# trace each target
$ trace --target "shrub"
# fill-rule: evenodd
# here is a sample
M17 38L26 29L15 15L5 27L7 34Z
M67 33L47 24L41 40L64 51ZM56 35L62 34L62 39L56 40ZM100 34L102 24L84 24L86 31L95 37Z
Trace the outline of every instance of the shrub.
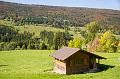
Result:
M0 45L0 50L1 52L4 48L5 42L1 42Z
M39 44L35 44L35 49L40 49L40 48Z
M24 44L21 49L23 50L27 48L26 47L25 44Z
M41 43L40 44L40 49L43 50L47 49L47 45L43 42Z
M35 45L31 43L32 44L28 44L27 49L35 49Z
M6 43L4 47L4 50L14 50L17 46L15 42L9 42L11 43Z
M21 49L20 46L17 46L15 50L20 50Z

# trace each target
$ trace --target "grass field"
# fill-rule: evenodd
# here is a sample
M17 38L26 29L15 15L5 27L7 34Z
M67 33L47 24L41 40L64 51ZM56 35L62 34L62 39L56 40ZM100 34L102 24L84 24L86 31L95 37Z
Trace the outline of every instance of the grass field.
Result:
M49 54L55 51L41 50L16 50L14 51L0 51L0 79L120 79L120 53L96 53L107 58L107 60L102 60L101 62L102 66L103 71L95 73L80 74L70 75L62 75L49 72L47 72L53 68L53 58L49 57Z
M58 32L59 31L63 32L64 30L59 28L51 27L47 25L46 26L44 25L34 26L36 25L27 25L23 26L15 26L15 28L19 30L20 33L23 33L25 31L32 33L34 32L35 34L35 36L39 36L41 31L47 30L48 31Z

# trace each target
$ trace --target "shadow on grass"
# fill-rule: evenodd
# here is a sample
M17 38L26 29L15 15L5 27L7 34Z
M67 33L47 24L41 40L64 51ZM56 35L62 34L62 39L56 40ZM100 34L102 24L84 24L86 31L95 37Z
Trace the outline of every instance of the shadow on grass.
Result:
M111 68L114 68L116 66L107 65L103 64L99 64L99 71L98 72L106 71L107 70Z
M0 67L4 67L9 65L0 65Z

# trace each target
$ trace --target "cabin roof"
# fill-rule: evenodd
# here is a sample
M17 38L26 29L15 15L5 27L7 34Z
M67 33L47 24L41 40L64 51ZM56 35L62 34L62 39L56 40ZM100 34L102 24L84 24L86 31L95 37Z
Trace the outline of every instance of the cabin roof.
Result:
M103 57L92 53L88 52L84 50L82 50L78 48L73 48L65 47L63 48L62 48L51 54L49 55L55 58L60 60L64 60L68 58L74 54L75 53L79 51L83 52L88 55L93 56L99 59L107 59Z

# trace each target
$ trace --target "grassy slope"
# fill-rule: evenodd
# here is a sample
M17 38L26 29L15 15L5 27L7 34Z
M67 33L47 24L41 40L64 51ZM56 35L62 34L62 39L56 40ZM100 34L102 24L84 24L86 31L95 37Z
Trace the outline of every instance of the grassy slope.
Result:
M63 29L52 27L49 25L42 24L37 26L33 25L29 25L19 26L15 26L15 24L9 21L1 20L0 21L0 25L13 26L15 27L15 29L19 30L19 33L23 33L25 31L32 33L34 32L35 34L35 36L39 36L40 32L44 30L56 32L61 31L59 32L63 32L65 30Z
M37 26L33 25L26 25L24 26L15 26L15 28L19 30L20 33L23 33L25 31L32 33L34 32L35 34L35 36L39 36L40 32L44 30L56 32L61 31L65 31L63 29L51 27L47 25L41 25Z
M35 38L36 36L39 37L41 31L46 30L47 31L60 32L58 31L62 32L66 31L64 29L52 27L48 25L41 25L43 24L36 26L35 25L31 25L19 26L15 26L15 28L19 30L19 33L23 33L25 31L32 33L34 32L35 34ZM78 35L80 35L76 33L72 30L70 30L69 33L75 36Z
M16 51L17 50L13 51L1 51L0 54L0 79L120 79L120 53L112 54L114 53L97 53L100 55L109 58L106 60L101 61L102 64L110 65L115 67L107 69L106 71L99 72L92 74L94 73L84 74L68 75L61 75L53 73L47 72L47 70L49 70L53 68L53 58L49 57L49 54L54 51L42 50L22 50Z
M40 32L44 30L48 31L59 32L60 31L61 32L66 31L64 29L52 27L50 25L40 24L36 26L34 25L29 25L19 26L15 26L15 24L9 21L1 20L0 21L0 25L13 26L15 27L15 29L19 30L19 33L24 33L24 31L32 33L35 33L34 37L39 37L40 36ZM70 31L69 29L69 33L75 36L72 37L76 37L80 36L80 33L75 31L73 31L77 29L73 27L73 29L72 27Z

